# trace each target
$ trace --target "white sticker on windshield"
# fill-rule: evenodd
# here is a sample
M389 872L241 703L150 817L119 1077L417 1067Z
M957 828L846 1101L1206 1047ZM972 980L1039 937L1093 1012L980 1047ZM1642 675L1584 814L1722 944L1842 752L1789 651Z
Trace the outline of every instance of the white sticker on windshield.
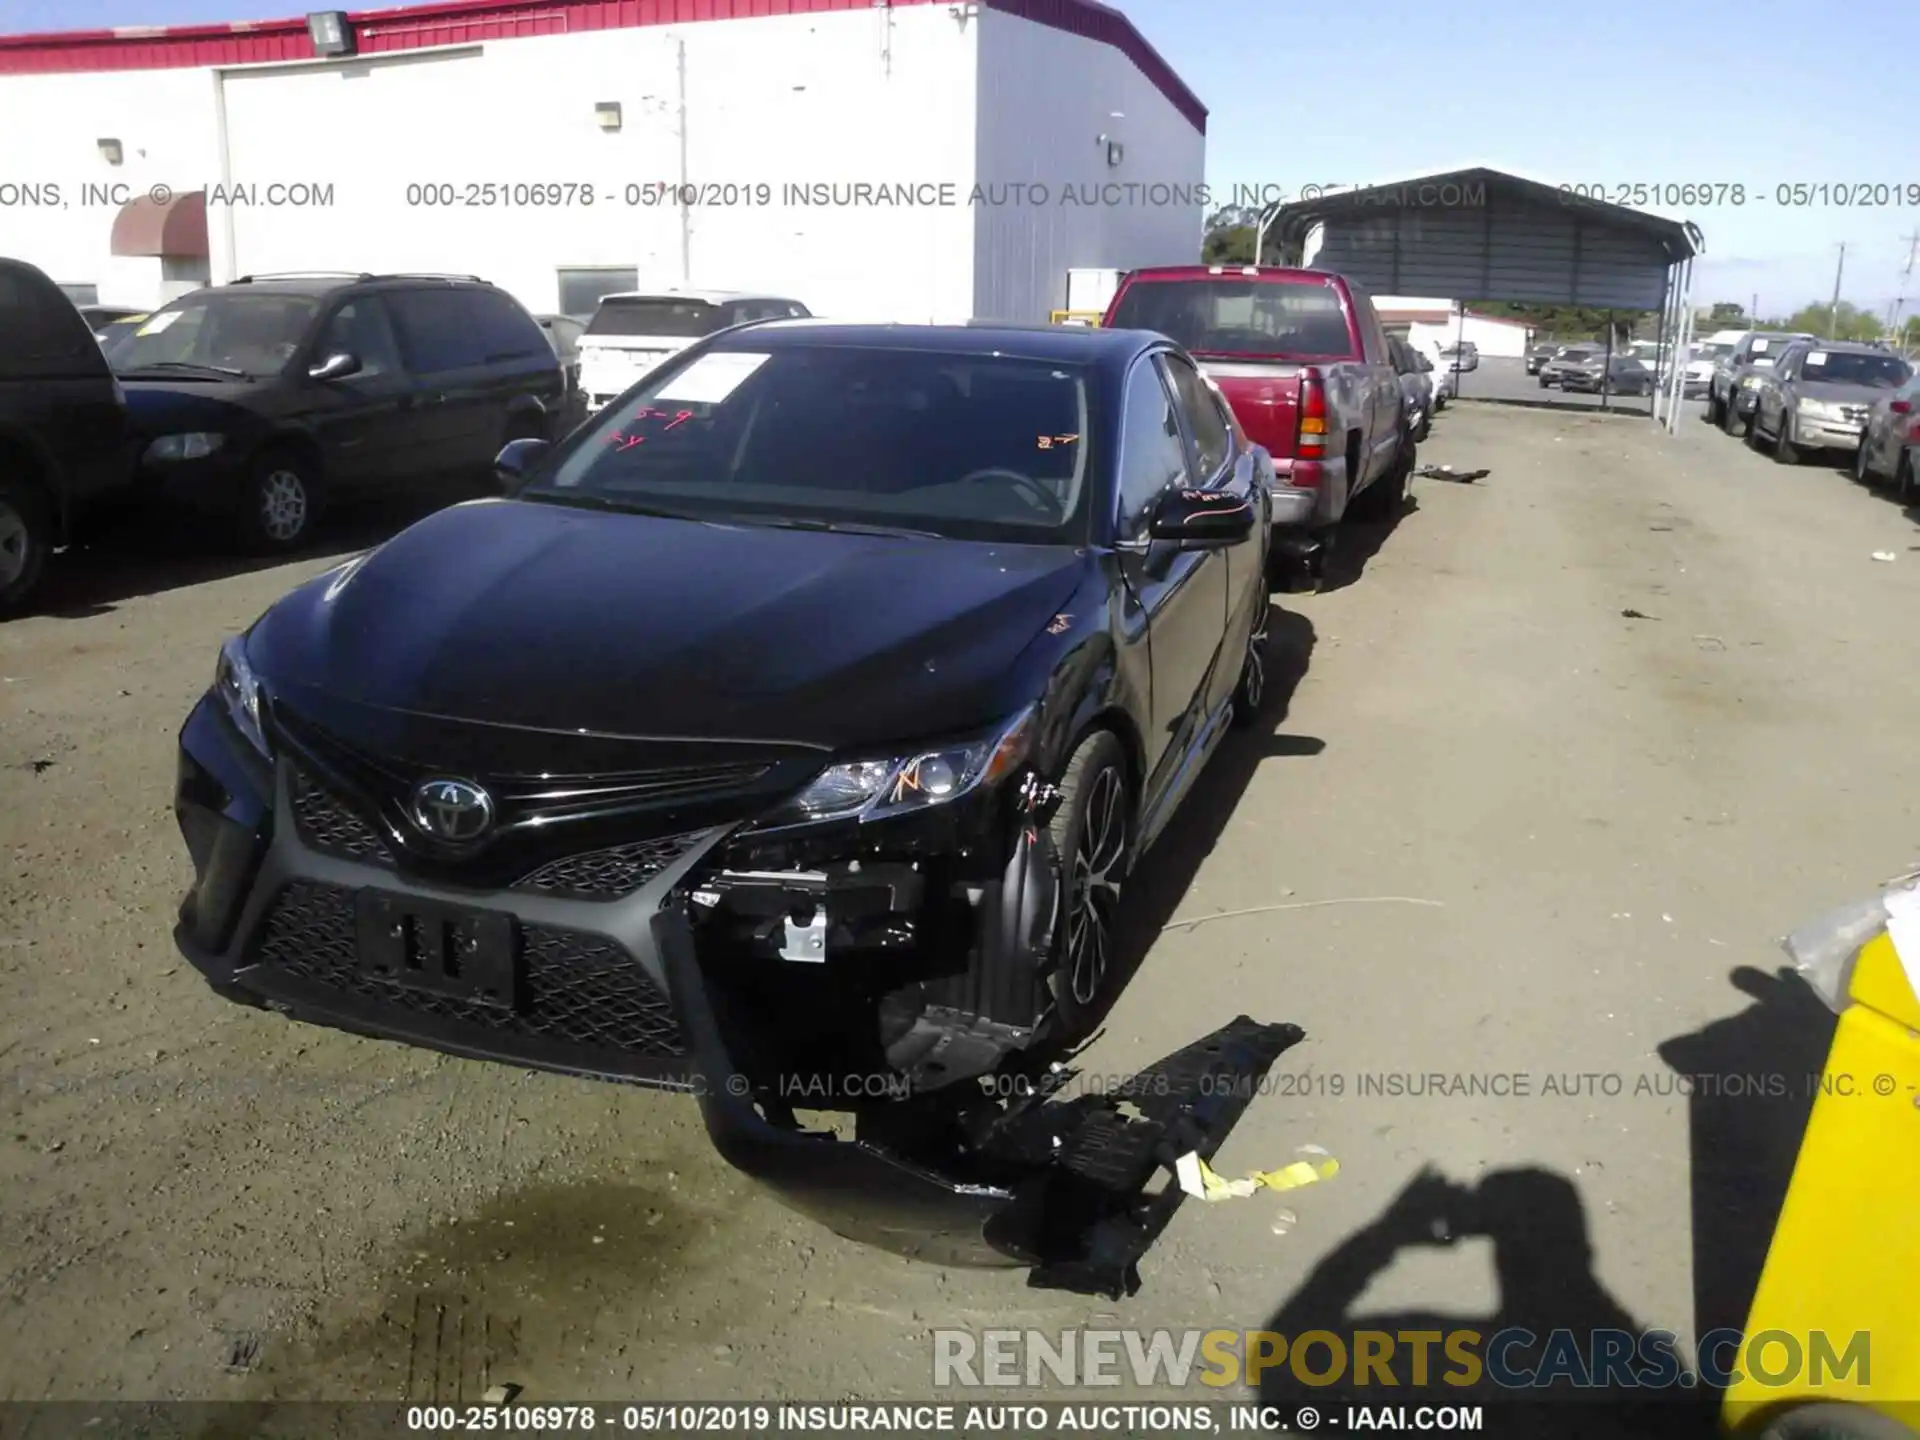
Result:
M183 312L173 311L157 315L148 320L136 333L141 336L161 333L178 320Z
M1769 347L1770 341L1763 339L1757 339L1752 342L1751 350L1755 353L1765 352Z
M702 356L672 380L666 388L655 395L657 400L692 403L717 404L724 400L771 357L768 353L716 352Z
M1824 366L1828 360L1828 352L1816 351L1808 354L1804 363L1809 366Z

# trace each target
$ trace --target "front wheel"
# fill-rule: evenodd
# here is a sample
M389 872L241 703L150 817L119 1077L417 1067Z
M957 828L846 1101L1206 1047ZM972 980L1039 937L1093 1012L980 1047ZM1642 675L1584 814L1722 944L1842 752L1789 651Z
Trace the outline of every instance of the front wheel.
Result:
M1873 477L1868 456L1867 436L1863 435L1853 457L1852 474L1856 482L1865 485L1871 485Z
M1269 608L1263 596L1258 602L1260 609L1248 642L1240 681L1233 700L1233 724L1240 728L1251 728L1260 718L1268 692L1266 656L1269 640Z
M51 528L46 507L39 493L27 484L0 478L0 614L12 614L21 608L39 582L51 544Z
M1721 407L1722 427L1726 434L1737 437L1750 433L1753 427L1753 418L1749 417L1743 421L1736 404L1731 396Z
M1063 1042L1072 1045L1089 1035L1121 979L1118 924L1121 887L1132 860L1132 806L1123 747L1111 731L1097 730L1078 744L1059 782L1062 798L1049 829L1062 869L1062 905L1051 984Z
M299 548L311 537L319 513L320 497L316 466L310 459L295 452L282 450L266 453L255 463L243 491L238 519L239 538L244 548L257 553L287 553Z
M1784 465L1797 465L1800 459L1799 451L1792 439L1792 412L1783 409L1776 423L1777 429L1774 436L1771 453L1775 462Z
M1916 480L1913 458L1913 453L1910 449L1902 452L1898 465L1895 482L1895 490L1897 501L1903 505L1910 505L1920 500L1920 481Z

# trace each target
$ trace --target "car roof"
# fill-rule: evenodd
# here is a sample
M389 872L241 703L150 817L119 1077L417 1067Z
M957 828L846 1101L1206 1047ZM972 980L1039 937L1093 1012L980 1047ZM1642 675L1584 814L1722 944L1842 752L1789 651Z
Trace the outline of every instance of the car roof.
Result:
M1821 341L1816 339L1807 343L1820 351L1830 353L1849 353L1875 355L1880 355L1892 353L1866 342L1838 341Z
M908 350L936 354L995 356L1098 366L1123 366L1145 350L1174 343L1156 332L1098 327L996 325L859 324L817 319L783 319L748 324L721 332L712 343L717 350L769 350L832 347Z
M1237 264L1142 267L1128 272L1123 278L1125 283L1140 280L1160 281L1253 278L1337 285L1339 277L1332 272L1297 267L1261 266Z
M790 297L766 292L670 287L654 290L609 293L601 297L601 302L618 301L681 299L716 304L743 301L777 301L783 303L800 303Z

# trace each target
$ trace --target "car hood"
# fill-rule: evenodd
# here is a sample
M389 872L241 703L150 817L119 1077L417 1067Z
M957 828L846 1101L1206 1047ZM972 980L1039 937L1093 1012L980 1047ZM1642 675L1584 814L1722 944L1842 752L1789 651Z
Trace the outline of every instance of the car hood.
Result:
M257 420L263 383L259 381L139 380L121 378L132 422L138 432L151 436L196 431L219 431Z
M1037 696L1016 694L1015 662L1073 593L1090 561L1084 550L727 526L506 500L461 504L424 519L368 555L305 585L274 606L250 634L249 654L269 686L297 704L301 693L388 711L533 729L632 737L792 742L848 750L988 725Z
M1827 403L1855 404L1869 406L1891 394L1888 388L1840 382L1814 382L1802 380L1794 385L1795 392L1799 397Z

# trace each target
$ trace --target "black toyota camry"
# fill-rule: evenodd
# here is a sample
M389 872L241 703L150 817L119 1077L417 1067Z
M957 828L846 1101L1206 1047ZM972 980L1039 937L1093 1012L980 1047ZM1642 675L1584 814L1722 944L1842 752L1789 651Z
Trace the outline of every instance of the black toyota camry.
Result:
M675 356L558 445L518 440L499 457L508 495L449 508L283 598L219 653L214 682L181 732L176 812L196 873L175 931L181 949L223 995L315 1022L484 1059L701 1091L721 1150L787 1190L871 1188L810 1158L782 1161L792 1107L859 1110L905 1103L1082 1039L1112 996L1120 887L1178 807L1231 720L1256 714L1264 685L1269 463L1182 351L1151 333L1099 330L837 325L792 320L736 327Z

